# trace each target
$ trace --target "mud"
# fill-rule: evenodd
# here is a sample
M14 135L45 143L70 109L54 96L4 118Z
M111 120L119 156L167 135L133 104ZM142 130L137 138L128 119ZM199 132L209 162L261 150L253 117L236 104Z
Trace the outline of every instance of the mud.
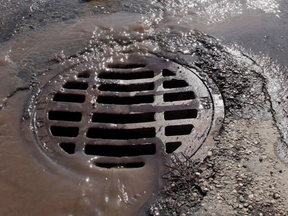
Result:
M114 215L119 211L124 215L138 215L139 208L144 215L285 215L288 204L286 192L287 180L286 166L275 153L275 148L284 161L286 157L287 125L287 74L285 64L286 29L284 24L287 19L286 2L270 1L264 4L260 1L237 1L233 3L212 1L190 3L185 1L132 1L90 1L86 2L74 1L1 1L1 51L0 55L1 97L0 121L1 125L0 139L1 155L1 192L0 201L2 205L0 213L6 215ZM80 58L97 59L101 69L101 62L113 61L113 57L123 55L123 60L130 53L139 53L145 56L156 55L202 71L202 79L213 80L218 87L225 101L226 119L219 135L215 139L218 143L212 151L207 152L208 158L202 162L190 161L176 165L184 170L183 177L176 179L166 176L167 183L164 189L155 177L147 183L145 179L149 173L143 176L143 186L138 194L125 197L127 192L122 180L138 186L139 182L131 180L138 174L130 173L123 180L110 172L112 179L102 188L104 192L100 194L96 187L103 187L93 178L80 176L54 164L41 154L36 157L21 135L20 119L30 117L22 113L32 92L54 76L53 69L68 63L72 65L78 62ZM155 196L151 199L152 191ZM169 166L173 166L173 159Z

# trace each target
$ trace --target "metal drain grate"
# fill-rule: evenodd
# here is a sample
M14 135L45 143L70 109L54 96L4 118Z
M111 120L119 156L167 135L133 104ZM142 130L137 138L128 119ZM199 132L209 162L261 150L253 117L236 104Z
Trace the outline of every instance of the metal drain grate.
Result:
M94 165L104 168L141 168L151 159L175 152L183 152L189 155L195 154L207 138L217 114L212 93L192 69L188 69L175 63L159 58L151 57L139 58L135 65L135 61L107 65L105 69L100 70L93 67L88 63L77 66L56 76L44 86L36 97L34 115L32 119L33 133L38 145L50 158L60 160L79 160L79 163ZM79 155L88 159L80 162Z

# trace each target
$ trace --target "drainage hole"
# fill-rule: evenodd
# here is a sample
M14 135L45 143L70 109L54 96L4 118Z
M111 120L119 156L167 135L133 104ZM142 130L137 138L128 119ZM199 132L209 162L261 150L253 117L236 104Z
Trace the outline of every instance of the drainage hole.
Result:
M60 143L59 145L66 153L70 154L74 154L75 152L76 145L73 143Z
M162 72L162 76L166 77L167 76L175 76L175 73L167 69L163 69Z
M109 139L114 140L112 139L121 140L133 139L150 138L154 138L155 136L155 128L151 128L131 129L113 129L93 128L89 128L87 133L87 137L89 138L98 139Z
M181 142L170 142L166 143L166 153L170 154L174 152L176 150L181 146Z
M53 99L53 101L64 102L81 103L85 102L85 95L69 94L64 94L59 93L55 94L55 95Z
M141 68L146 67L146 64L136 63L126 64L128 63L124 64L113 64L111 63L107 65L108 68L123 69L130 69Z
M154 144L131 145L120 146L106 145L91 145L89 144L85 146L85 154L90 155L104 156L111 157L129 157L145 155L155 155L156 153L156 145Z
M186 87L190 85L186 82L187 81L181 80L171 79L173 80L165 81L163 83L163 88L169 89L174 88Z
M154 71L146 71L142 72L131 72L127 73L123 72L104 72L100 73L98 77L104 79L112 79L129 80L140 79L153 78L154 76Z
M115 168L119 168L117 169L126 168L139 168L144 167L145 163L143 162L126 163L97 163L96 161L95 165L102 168L108 168L106 169Z
M87 70L82 72L81 71L78 75L78 78L89 78L91 73L92 72Z
M109 84L103 84L99 86L99 90L102 91L120 92L126 92L141 91L150 90L154 90L154 83L145 83L141 84L135 84L127 85Z
M175 126L169 126L165 127L165 135L168 136L185 135L186 135L190 134L193 128L193 125L179 125Z
M98 113L93 113L92 120L92 122L107 123L121 124L134 123L147 122L151 122L155 121L155 112L147 113L127 114L116 114Z
M153 103L154 101L154 96L152 95L143 95L141 96L127 97L109 96L98 96L97 101L99 103L106 104L110 104L127 105L136 104L149 103Z
M50 130L53 136L68 137L77 137L79 133L79 129L76 127L66 127L56 126L52 126L51 125Z
M49 120L52 120L67 121L80 122L82 117L82 113L78 112L73 112L57 111L49 111L48 116Z
M194 92L190 91L188 92L184 92L172 93L168 93L164 94L164 100L165 102L178 101L186 100L195 99L195 95Z
M164 112L164 119L167 120L183 119L196 118L197 116L198 111L195 109L190 109L188 110L184 110L168 111Z
M82 90L86 90L88 87L88 83L82 82L66 82L63 87L67 89L73 89Z

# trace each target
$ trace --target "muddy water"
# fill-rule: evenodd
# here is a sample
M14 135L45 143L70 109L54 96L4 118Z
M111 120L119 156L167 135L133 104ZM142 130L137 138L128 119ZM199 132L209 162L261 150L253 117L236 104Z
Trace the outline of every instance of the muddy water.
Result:
M23 136L29 135L29 123L23 126L22 113L27 99L37 84L44 84L55 75L51 71L65 62L76 63L79 56L89 59L97 60L101 64L108 61L113 62L114 57L123 56L123 62L128 54L135 53L163 56L181 62L185 61L187 65L195 60L194 51L203 46L203 32L221 39L223 43L233 45L252 50L256 56L261 52L275 56L285 64L284 54L288 51L281 46L287 45L280 39L287 31L280 25L288 11L282 11L279 2L275 1L221 1L157 1L121 1L91 1L87 3L75 1L62 1L58 14L63 15L63 10L71 15L69 19L48 18L43 11L47 6L54 13L58 8L49 5L50 1L32 1L25 4L22 9L23 13L27 10L32 16L42 16L48 21L41 25L39 19L27 21L31 22L36 30L24 29L7 38L12 38L1 44L0 63L0 82L1 86L0 97L1 104L0 119L0 165L0 191L1 215L109 215L138 215L145 210L146 203L162 185L160 176L163 173L159 167L149 167L144 172L135 170L127 172L120 172L112 170L99 170L95 173L83 175L66 169L43 155L35 145L26 141ZM273 33L272 37L277 43L264 36L263 25ZM210 44L217 44L217 40L211 39ZM278 29L274 26L274 22L279 23ZM275 29L284 33L275 34ZM257 29L263 31L259 33Z

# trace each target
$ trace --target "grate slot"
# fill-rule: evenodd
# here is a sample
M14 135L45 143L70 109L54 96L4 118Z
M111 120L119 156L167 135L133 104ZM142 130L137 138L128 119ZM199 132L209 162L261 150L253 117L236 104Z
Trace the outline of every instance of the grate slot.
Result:
M186 87L190 85L186 82L187 81L181 80L171 79L173 80L165 81L163 83L163 88L167 89L176 88Z
M142 96L127 97L109 96L98 96L97 101L98 103L103 104L110 104L127 105L137 104L148 103L153 103L154 101L154 96L152 95L140 95Z
M73 143L62 143L58 145L67 153L70 154L74 154L75 152L76 145Z
M100 163L96 162L95 165L102 168L108 168L106 169L115 168L121 168L119 169L124 168L124 169L127 168L139 168L144 167L145 163L144 162L140 162L124 163Z
M162 76L166 77L169 76L175 76L175 73L170 70L166 69L163 69L162 72Z
M51 120L65 121L80 122L82 117L82 113L78 112L73 112L57 111L49 111L48 115L48 119Z
M181 142L169 142L167 143L166 144L166 153L170 154L177 150L181 145Z
M85 154L90 155L104 156L111 157L132 157L144 155L155 155L156 153L156 146L155 144L129 145L120 146L106 145L91 145L89 144L85 146Z
M184 110L168 111L164 112L164 119L167 120L183 119L196 118L197 116L198 111L195 109L187 109L189 110Z
M99 90L102 91L120 92L127 92L140 91L153 90L154 88L154 83L145 83L141 84L134 84L128 85L110 84L103 84L99 86Z
M53 136L68 137L77 137L79 133L79 129L76 127L66 127L56 126L52 126L51 125L50 130Z
M53 99L53 101L63 102L80 103L84 103L85 101L85 95L71 94L66 94L59 93L55 94L55 95Z
M179 101L186 100L195 99L195 95L194 92L190 91L188 92L182 92L172 93L168 93L164 94L164 101L166 102Z
M104 79L112 79L129 80L142 79L153 78L154 76L154 71L141 71L137 72L131 72L127 73L123 72L104 72L100 73L98 77Z
M81 72L78 74L78 78L89 78L91 74L91 71L85 70L86 71Z
M127 114L116 114L98 113L93 113L92 122L105 123L123 124L132 123L151 122L155 121L155 116L154 118L155 112L147 113Z
M112 139L119 140L135 139L148 138L154 138L155 136L155 128L151 128L131 129L113 129L95 128L90 128L89 130L88 128L87 136L88 138L99 139L109 139L114 140Z
M63 87L66 89L73 89L82 90L86 90L88 87L88 83L82 82L66 82Z
M141 68L146 67L146 64L137 63L123 64L113 64L111 63L107 65L108 68L123 69L130 69Z
M193 128L193 125L179 125L175 126L169 126L165 127L165 135L168 136L185 135L186 135L190 134Z

